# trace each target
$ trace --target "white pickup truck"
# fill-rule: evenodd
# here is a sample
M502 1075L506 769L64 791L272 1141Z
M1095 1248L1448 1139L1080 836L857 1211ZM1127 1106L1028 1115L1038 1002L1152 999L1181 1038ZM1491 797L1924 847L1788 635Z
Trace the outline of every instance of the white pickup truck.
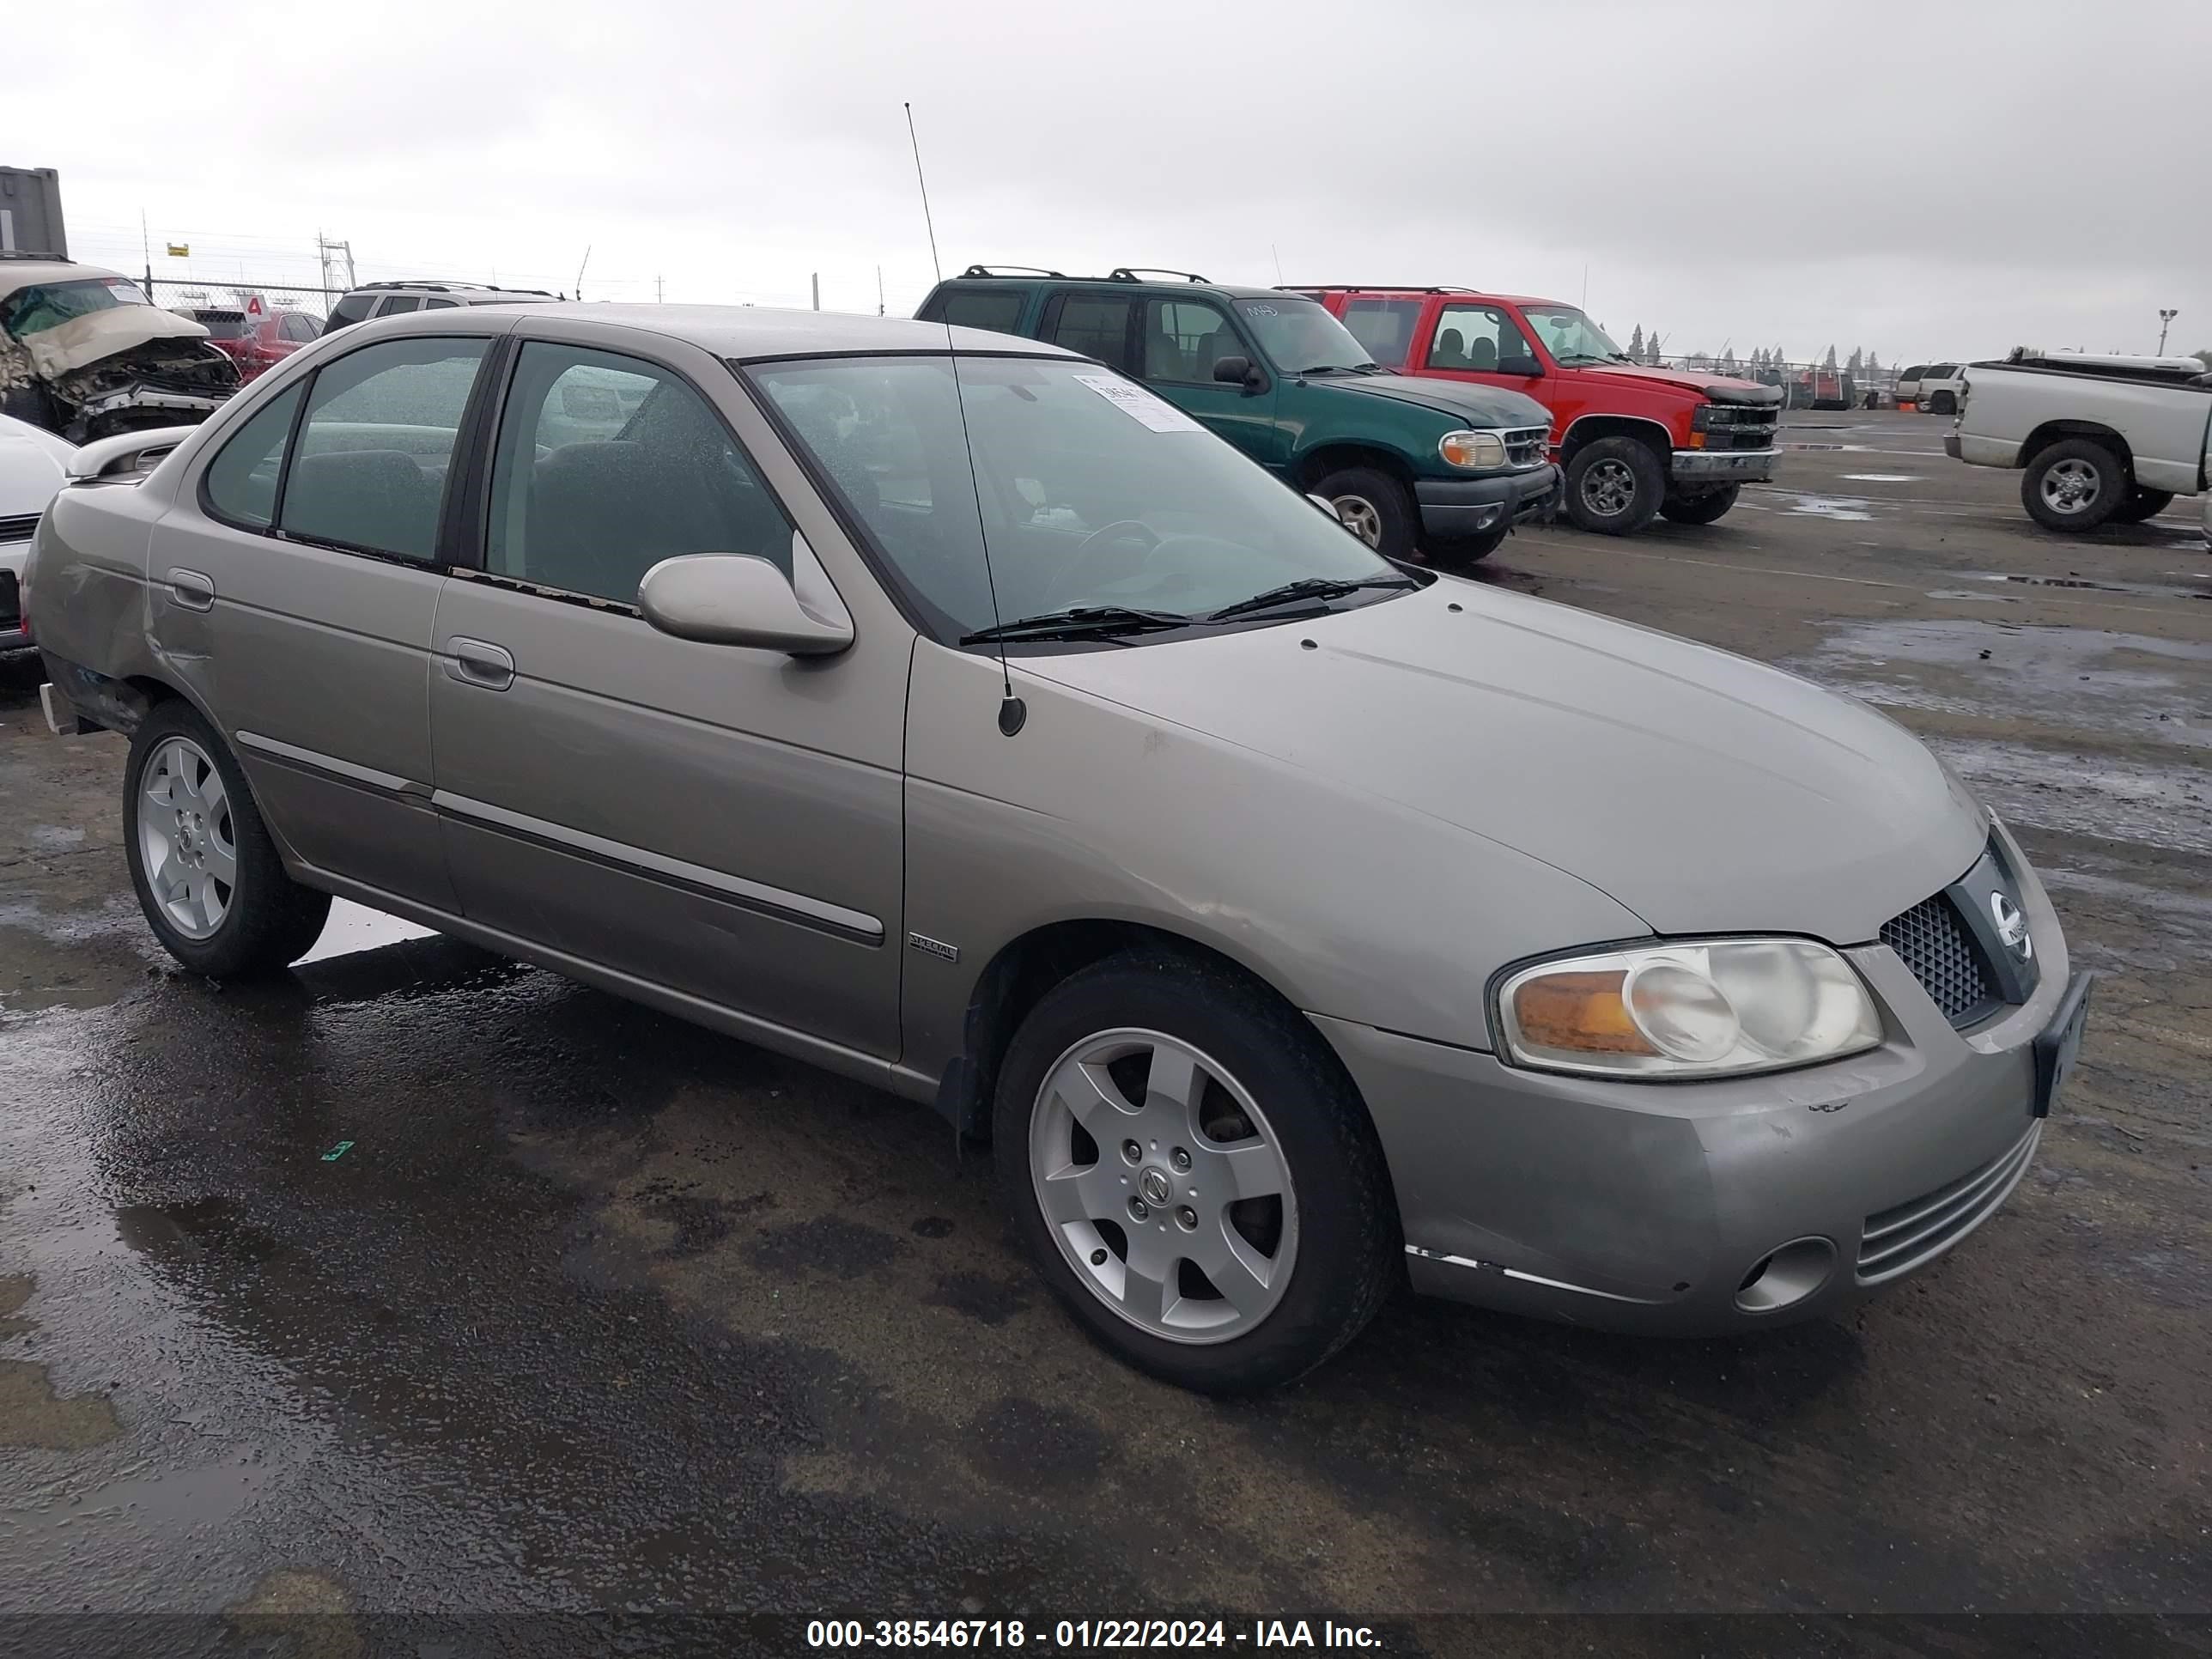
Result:
M2083 534L2106 523L2135 523L2157 514L2177 496L2206 491L2208 440L2212 440L2212 374L2195 357L2100 356L2049 353L2021 346L2002 361L1972 363L1954 431L1943 440L1947 454L1969 464L2025 471L2021 496L2027 513L2045 529Z

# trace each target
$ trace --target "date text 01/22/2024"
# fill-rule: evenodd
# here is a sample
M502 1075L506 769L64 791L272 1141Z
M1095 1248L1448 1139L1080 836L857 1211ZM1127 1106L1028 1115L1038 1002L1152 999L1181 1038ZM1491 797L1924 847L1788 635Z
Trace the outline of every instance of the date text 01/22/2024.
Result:
M808 1622L807 1645L818 1649L902 1648L910 1649L978 1648L1091 1650L1123 1649L1246 1648L1299 1650L1340 1649L1381 1650L1382 1636L1370 1626L1299 1620L1261 1620L1238 1629L1220 1620L1063 1620L1031 1628L1024 1620L817 1620Z

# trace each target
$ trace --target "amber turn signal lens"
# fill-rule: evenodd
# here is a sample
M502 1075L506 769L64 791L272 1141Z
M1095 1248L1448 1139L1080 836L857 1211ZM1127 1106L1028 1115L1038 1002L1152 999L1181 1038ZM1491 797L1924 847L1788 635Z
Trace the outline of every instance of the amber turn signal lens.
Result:
M1513 1012L1520 1032L1528 1042L1553 1050L1653 1055L1659 1053L1637 1029L1624 1000L1625 970L1555 973L1525 981L1513 992Z

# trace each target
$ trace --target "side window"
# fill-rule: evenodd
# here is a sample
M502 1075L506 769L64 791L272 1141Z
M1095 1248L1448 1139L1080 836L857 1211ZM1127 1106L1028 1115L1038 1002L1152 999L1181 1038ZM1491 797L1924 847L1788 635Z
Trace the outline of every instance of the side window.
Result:
M1524 335L1506 313L1494 306L1445 306L1429 348L1428 367L1473 372L1496 372L1501 359L1536 356Z
M444 489L468 398L489 342L483 339L409 338L367 346L321 368L312 383L306 415L285 484L279 523L287 534L423 562L434 561Z
M723 423L697 392L674 374L644 361L578 347L531 341L519 353L493 459L487 569L538 585L634 605L645 572L664 558L703 553L755 555L790 573L793 528Z
M1942 379L1948 379L1955 377L1957 371L1955 364L1944 363L1929 367L1924 373L1924 378Z
M1395 370L1406 366L1422 302L1410 300L1352 299L1347 302L1341 321L1378 365Z
M1069 294L1063 296L1049 336L1053 343L1099 360L1125 373L1131 371L1126 342L1133 301L1121 296Z
M1224 313L1213 305L1203 301L1154 300L1146 301L1144 335L1144 374L1145 380L1201 383L1212 381L1214 363L1222 357L1249 356Z
M284 449L300 400L301 388L294 386L254 414L224 444L207 469L203 485L204 504L215 517L241 526L264 530L272 521Z
M289 313L281 319L281 337L288 342L305 343L313 340L317 337L313 319L301 313Z
M325 331L329 331L367 319L374 304L374 295L357 293L343 296L331 311Z
M930 310L928 319L1006 333L1017 333L1028 295L1019 290L953 290L945 293Z
M431 298L423 301L422 309L454 308L459 305L458 301L444 299Z
M417 296L386 296L377 313L380 317L415 311L419 308L422 302Z

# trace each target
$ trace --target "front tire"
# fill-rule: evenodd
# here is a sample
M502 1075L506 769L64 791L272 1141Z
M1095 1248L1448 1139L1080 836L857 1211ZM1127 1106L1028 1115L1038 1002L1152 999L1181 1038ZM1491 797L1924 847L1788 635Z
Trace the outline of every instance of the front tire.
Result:
M1350 467L1332 473L1316 483L1311 492L1329 502L1344 526L1385 558L1401 561L1412 556L1415 542L1416 508L1405 487L1386 472L1371 467Z
M1642 531L1660 511L1665 493L1665 477L1658 459L1647 446L1630 437L1595 439L1577 450L1567 465L1566 507L1577 526L1599 534L1629 535Z
M1728 484L1704 490L1694 495L1686 496L1670 493L1662 502L1660 512L1671 523L1692 526L1711 525L1723 517L1736 504L1741 490L1740 484Z
M2059 533L2081 534L2091 532L2111 520L2128 498L2131 488L2125 468L2112 450L2092 440L2074 437L2050 445L2030 461L2023 474L2021 497L2026 510L2039 526Z
M161 945L184 966L217 981L280 971L311 948L327 920L330 896L294 883L286 873L234 757L191 705L173 699L154 707L134 735L125 770L125 842L131 880L145 915Z
M1322 1363L1364 1328L1399 1279L1401 1251L1394 1197L1371 1123L1342 1067L1306 1021L1229 969L1149 951L1108 958L1049 991L1024 1021L1003 1061L994 1108L994 1154L1017 1231L1054 1294L1092 1340L1125 1362L1177 1385L1217 1395L1252 1392L1285 1383Z
M2118 524L2133 524L2145 521L2165 509L2175 499L2172 492L2136 486L2112 516L2111 522Z

